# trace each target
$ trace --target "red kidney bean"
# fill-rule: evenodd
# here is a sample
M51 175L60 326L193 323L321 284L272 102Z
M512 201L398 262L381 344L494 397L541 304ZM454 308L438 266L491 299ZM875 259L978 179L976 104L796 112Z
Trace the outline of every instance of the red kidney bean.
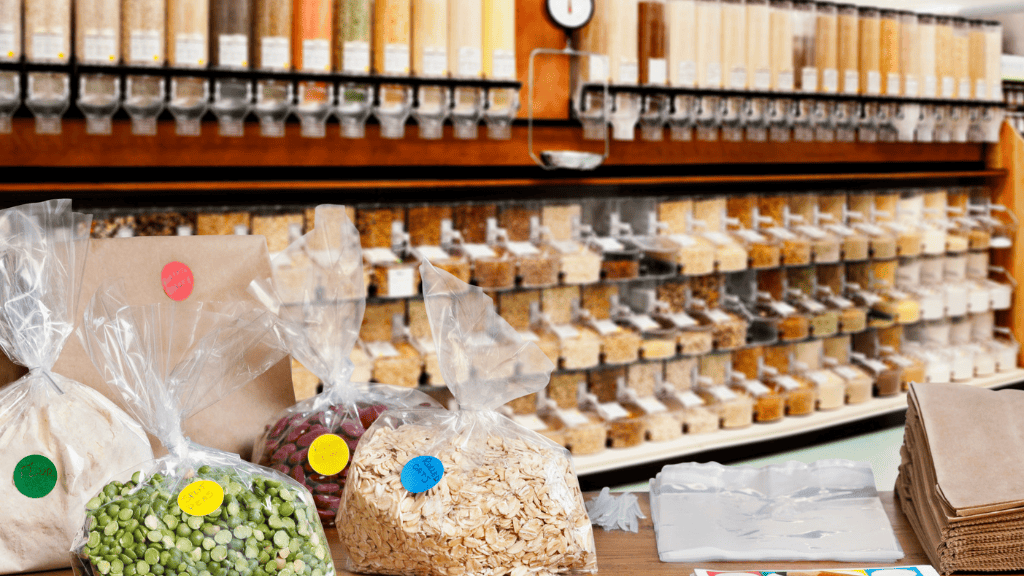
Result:
M296 444L301 447L305 448L310 446L315 439L324 434L321 432L310 431L303 435L296 440Z
M282 434L286 428L290 423L290 418L282 418L274 427L269 436L278 436Z
M301 484L305 484L305 472L301 466L297 466L291 470L291 477Z
M337 510L340 505L340 497L329 495L318 494L314 496L314 501L319 509L329 508Z
M335 522L337 514L337 511L318 509L317 512L321 520L325 526L333 526Z
M272 467L272 468L288 476L291 470L287 465L279 464Z
M290 431L285 439L286 442L294 442L308 430L308 425L303 425L296 427Z
M276 464L282 463L284 462L297 451L297 447L292 444L285 444L274 452L271 458L271 463Z
M291 464L296 465L303 462L307 459L309 448L304 448L304 449L297 451L290 455L288 459L288 463ZM294 449L294 445L289 445L292 446Z
M339 484L335 484L322 484L315 487L313 491L320 493L332 494L337 493L341 491L341 487Z

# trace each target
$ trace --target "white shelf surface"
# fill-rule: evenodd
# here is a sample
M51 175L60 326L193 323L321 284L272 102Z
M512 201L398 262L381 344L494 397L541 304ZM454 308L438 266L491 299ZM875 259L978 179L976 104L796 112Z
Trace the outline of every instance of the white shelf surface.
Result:
M861 404L847 405L833 411L818 411L806 416L786 417L779 421L761 424L757 423L742 429L722 429L708 434L688 435L673 440L658 442L645 442L637 447L608 449L596 454L573 457L576 473L581 476L626 468L633 466L690 455L710 450L727 448L801 434L902 411L907 408L907 395L905 391L897 395L883 398L874 398ZM1019 368L987 377L974 379L964 384L986 388L995 388L1024 381L1024 369Z

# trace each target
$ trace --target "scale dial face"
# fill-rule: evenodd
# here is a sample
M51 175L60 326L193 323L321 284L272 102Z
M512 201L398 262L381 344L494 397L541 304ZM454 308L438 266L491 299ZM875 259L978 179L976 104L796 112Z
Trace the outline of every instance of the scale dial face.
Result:
M555 24L568 31L579 29L586 25L592 17L594 12L594 0L545 0L545 5L548 15Z

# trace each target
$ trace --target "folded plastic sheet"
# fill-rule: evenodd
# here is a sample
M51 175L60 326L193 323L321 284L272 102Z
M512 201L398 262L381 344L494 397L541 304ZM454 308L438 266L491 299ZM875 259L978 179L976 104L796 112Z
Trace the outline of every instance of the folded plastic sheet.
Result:
M888 563L903 558L903 553L876 491L872 472L869 464L840 460L824 460L811 464L794 462L761 468L690 463L666 466L650 483L651 507L660 559L665 562L800 560Z

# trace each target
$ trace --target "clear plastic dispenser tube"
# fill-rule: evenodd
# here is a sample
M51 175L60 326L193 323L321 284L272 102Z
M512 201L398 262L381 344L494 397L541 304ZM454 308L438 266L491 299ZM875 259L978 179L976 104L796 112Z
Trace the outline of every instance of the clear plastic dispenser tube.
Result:
M515 80L517 76L515 25L515 0L483 0L483 73L485 78L496 80ZM489 88L487 91L484 118L488 131L488 138L495 140L507 140L511 138L511 124L520 107L519 90L511 88Z
M329 0L294 0L293 5L291 42L292 60L295 69L306 73L328 73L333 70L331 41L333 30L333 3ZM335 103L335 89L333 84L327 82L306 81L299 82L297 88L295 113L300 119L302 136L310 138L323 138L326 133L326 121L334 111Z
M75 44L79 62L92 65L117 65L120 61L120 42L121 4L116 0L78 0L75 5L76 28L75 33ZM110 135L112 128L111 118L120 106L121 91L119 77L112 74L86 74L79 77L79 96L76 104L85 116L87 133L97 135Z
M70 61L72 8L70 0L33 0L24 2L24 54L27 61L33 63L65 64ZM26 105L35 117L36 134L61 134L61 118L70 105L70 87L68 74L45 72L28 73L28 85Z
M448 76L448 25L447 0L412 0L412 22L411 26L412 54L411 72L413 76L424 78L444 78ZM417 88L416 105L411 113L419 125L419 135L421 139L440 139L443 134L443 126L449 112L451 91L447 88L436 85L422 85Z
M292 69L292 52L291 45L293 10L292 0L260 0L255 3L253 54L251 55L256 69L270 71L287 71ZM273 80L258 80L256 86L256 99L254 112L259 119L262 137L283 137L285 132L285 121L292 112L295 98L293 83Z

